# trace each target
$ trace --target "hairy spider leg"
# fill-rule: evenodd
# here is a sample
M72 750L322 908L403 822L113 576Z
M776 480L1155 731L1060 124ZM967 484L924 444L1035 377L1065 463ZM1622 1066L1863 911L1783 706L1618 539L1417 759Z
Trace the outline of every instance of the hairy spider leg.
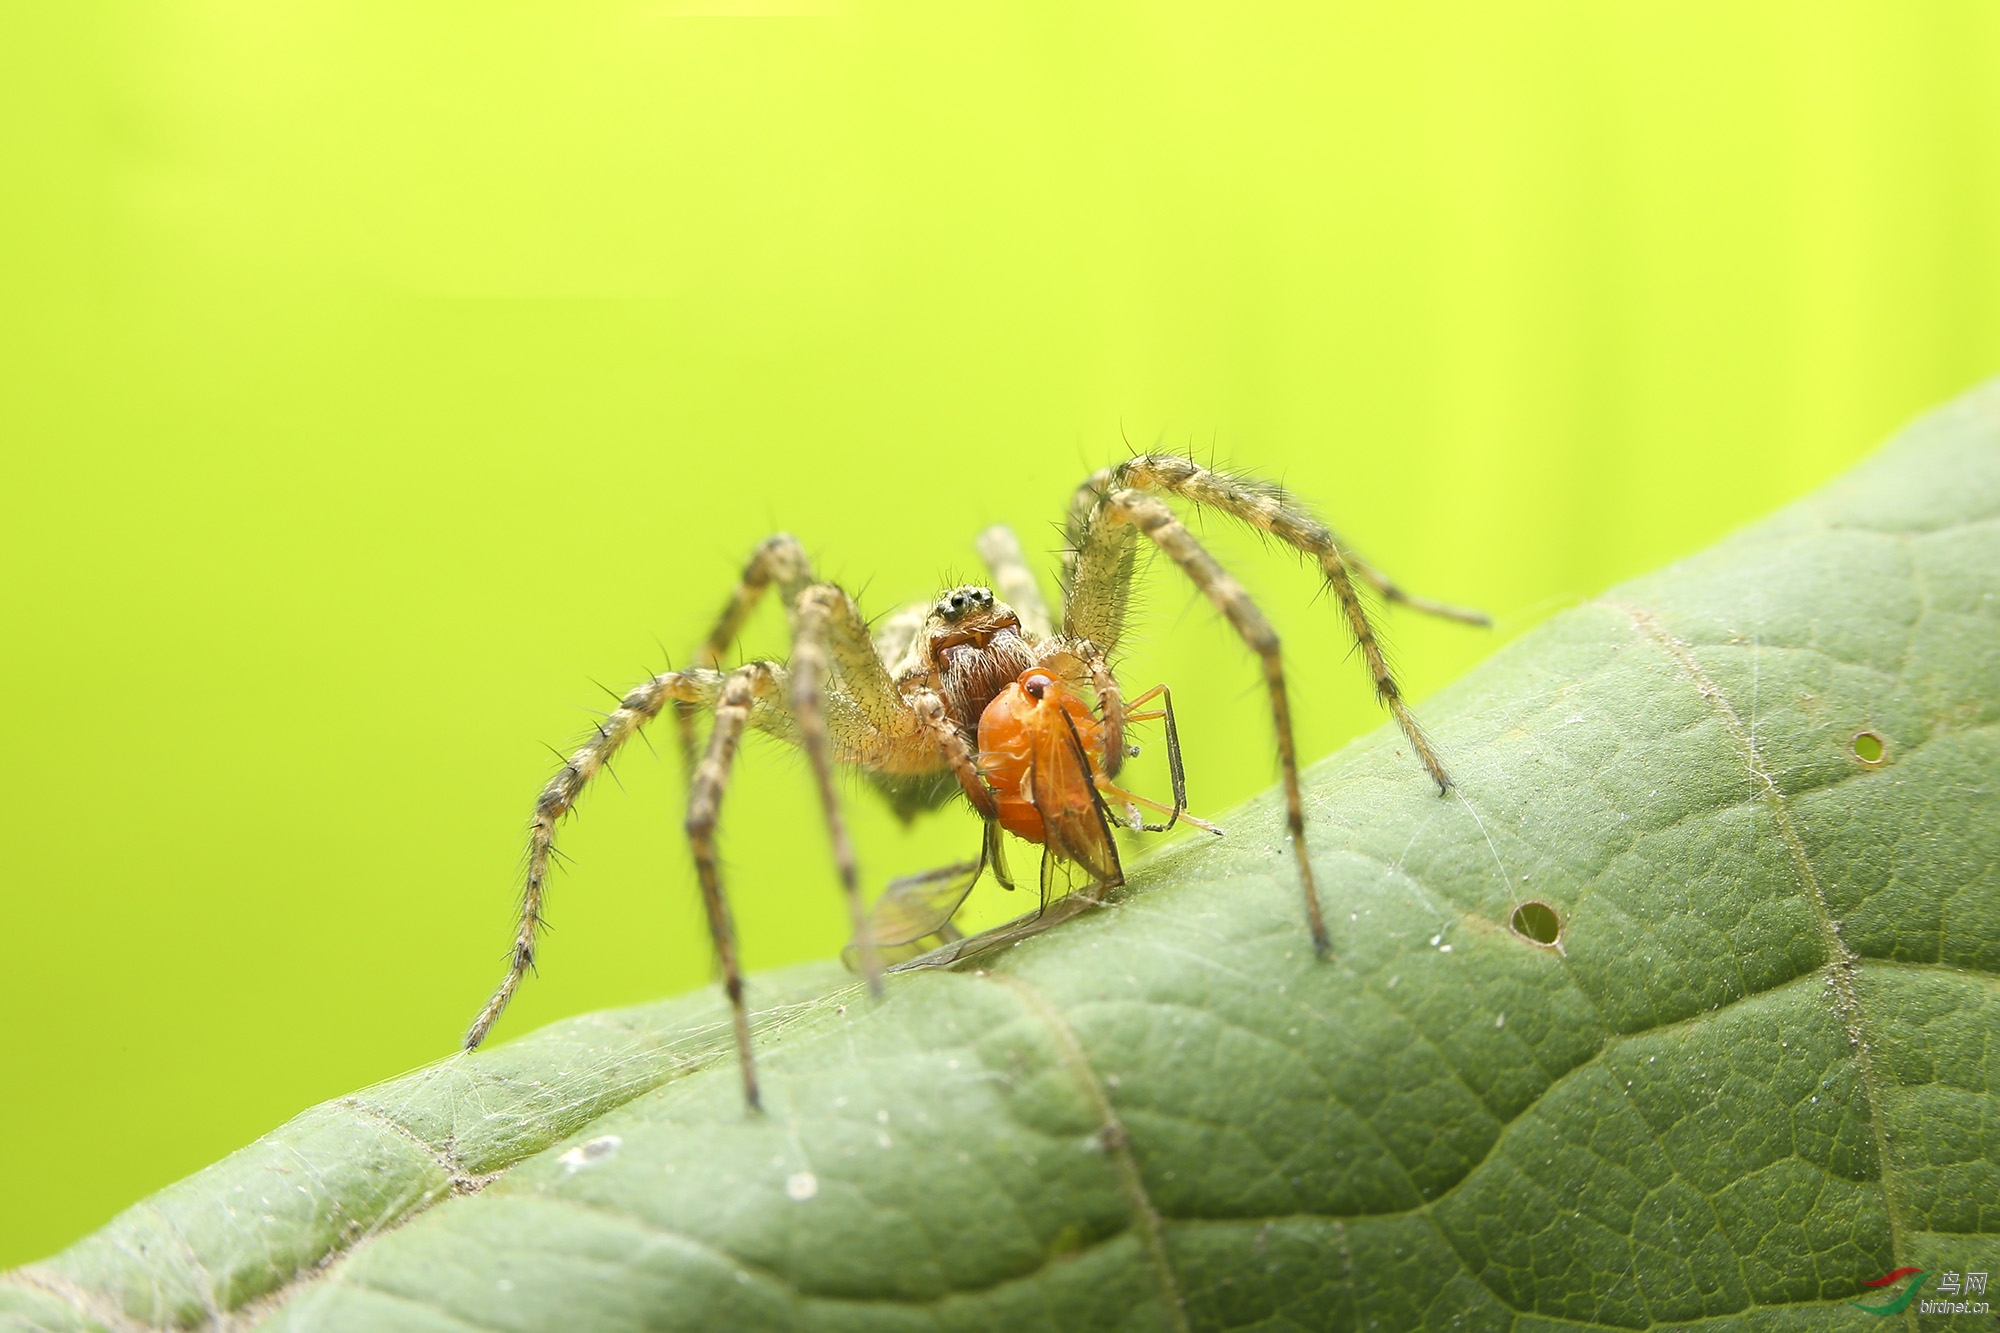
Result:
M976 547L993 576L995 588L1002 600L1012 607L1026 632L1035 639L1047 638L1052 631L1052 617L1016 534L1006 525L993 525L981 532L976 540Z
M665 673L633 690L545 788L531 824L528 880L509 974L466 1037L470 1048L484 1037L533 963L555 826L621 745L673 699L691 765L695 714L709 706L717 716L707 753L693 769L687 825L733 1012L748 1102L758 1102L740 969L714 847L715 824L743 730L750 725L808 750L852 915L858 898L858 872L831 781L833 764L846 763L894 780L948 773L987 823L985 851L997 850L1000 807L968 743L980 677L937 673L936 640L924 633L940 603L891 615L872 637L847 594L813 582L810 564L794 539L780 533L759 546L690 671ZM1098 692L1103 722L1057 710L1067 752L1036 757L1021 782L1023 795L1039 784L1066 800L1050 810L1063 827L1044 841L1044 906L1051 867L1109 850L1109 865L1092 870L1107 883L1121 882L1104 794L1166 814L1188 818L1170 701L1160 713L1135 712L1130 720L1166 719L1176 802L1172 809L1123 791L1110 780L1122 760L1127 710L1108 662L1122 630L1140 531L1175 558L1265 659L1303 884L1322 953L1325 941L1304 849L1296 764L1275 635L1252 603L1149 491L1161 490L1221 508L1316 555L1387 703L1442 786L1449 782L1395 688L1352 586L1349 569L1385 596L1437 614L1478 621L1478 615L1411 597L1363 562L1340 551L1331 533L1267 484L1223 477L1183 459L1147 456L1093 476L1071 504L1061 636L1048 635L1048 612L1013 534L1002 527L982 533L979 551L1018 608L1009 614L1034 657L1063 652L1079 660ZM717 668L762 595L775 582L792 625L801 670L763 661L724 676ZM1081 730L1104 752L1100 772ZM1071 915L1085 904L1068 904L1050 919ZM1078 823L1083 803L1095 819ZM933 789L918 804L939 803Z
M1108 776L1116 777L1126 757L1124 731L1128 718L1121 688L1109 667L1106 653L1091 645L1083 656L1101 712L1103 770Z
M484 1040L533 963L555 827L622 744L661 711L667 701L714 710L717 725L691 782L688 829L721 968L734 1010L747 1098L755 1106L756 1092L738 956L714 850L714 826L745 725L805 749L812 764L840 875L857 926L866 918L858 909L858 871L831 777L834 763L935 766L979 787L970 752L935 692L921 688L906 698L891 678L852 599L832 584L813 585L799 592L782 583L795 634L795 670L775 662L755 662L727 675L707 667L666 673L632 690L544 789L531 824L528 879L510 972L466 1035L467 1050ZM796 572L804 562L781 560L790 538L773 538L760 547L764 567ZM973 801L990 813L991 799L978 787ZM717 637L742 618L731 613ZM740 596L732 607L754 601Z
M895 676L899 667L907 667L918 635L926 625L932 610L932 602L905 604L876 619L871 626L871 638L878 656Z
M780 532L765 539L753 551L730 598L707 637L695 651L692 666L720 670L727 653L770 585L777 584L788 624L795 623L796 602L801 592L813 582L813 571L804 549L792 535ZM676 701L676 721L686 771L692 775L698 750L695 722L701 708L686 701Z
M1331 945L1324 921L1305 839L1303 804L1294 737L1278 635L1240 584L1225 572L1161 500L1133 491L1123 489L1103 498L1102 514L1111 522L1094 526L1096 533L1129 523L1167 554L1228 620L1261 661L1271 703L1287 805L1287 825L1293 847L1314 950L1322 958L1330 956Z
M831 672L840 682L861 717L856 721L879 731L908 731L908 710L870 638L867 624L850 596L830 583L809 587L798 599L791 673L791 708L816 782L865 978L872 994L881 995L881 962L867 927L867 911L860 892L858 868L833 779L833 756L826 721L822 683Z
M932 690L920 689L911 698L911 706L933 736L944 761L983 820L981 855L973 860L890 881L842 954L851 967L863 959L865 950L894 950L932 934L942 935L949 944L962 938L949 921L989 867L1002 887L1010 891L1016 886L1006 863L996 800L980 775L972 751L948 717L942 701Z
M1101 650L1111 652L1122 629L1133 557L1132 545L1116 538L1117 517L1110 502L1116 492L1168 493L1222 511L1313 556L1342 610L1381 701L1397 722L1442 794L1452 783L1434 747L1403 698L1348 573L1352 568L1386 596L1423 612L1477 624L1490 623L1482 614L1412 596L1388 581L1379 571L1344 552L1335 533L1280 487L1254 479L1229 476L1182 458L1169 455L1141 455L1092 475L1071 499L1065 569L1072 595L1065 607L1064 632L1088 638Z
M507 974L463 1038L467 1050L478 1047L502 1013L523 979L533 966L555 830L590 781L634 734L655 717L668 701L698 706L713 704L721 692L724 676L706 668L660 674L632 689L542 789L531 817L527 867L515 942Z
M715 704L708 748L695 772L685 824L695 860L705 908L729 1004L747 1105L754 1111L761 1107L733 923L723 887L714 831L738 747L757 694L775 688L775 677L767 663L753 663L730 673Z
M1450 790L1452 782L1434 746L1405 701L1391 673L1359 598L1355 593L1342 557L1336 549L1330 548L1320 556L1324 576L1347 615L1351 634L1360 648L1374 680L1377 698L1389 711L1443 795Z
M938 747L964 795L984 820L993 821L999 819L999 807L992 792L981 777L973 751L951 720L942 700L934 690L920 689L909 696L912 708L931 732Z
M1403 604L1418 612L1482 628L1491 627L1493 619L1485 612L1439 601L1411 593L1396 584L1384 573L1349 549L1344 549L1341 553L1350 568L1377 591L1386 601Z

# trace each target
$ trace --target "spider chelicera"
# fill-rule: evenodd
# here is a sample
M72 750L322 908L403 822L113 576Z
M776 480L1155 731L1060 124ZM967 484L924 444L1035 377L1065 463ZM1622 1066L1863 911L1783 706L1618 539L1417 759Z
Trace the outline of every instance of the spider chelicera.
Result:
M995 586L960 586L869 625L845 590L815 579L804 551L790 535L771 536L756 549L724 611L688 669L664 672L632 688L545 787L534 808L519 926L507 975L465 1036L467 1050L482 1042L534 962L555 828L599 770L671 701L693 777L685 822L733 1020L747 1102L760 1104L739 964L714 838L720 806L746 726L802 748L814 776L854 929L854 953L872 991L881 989L883 923L871 927L833 777L836 764L858 769L905 818L964 795L988 823L981 861L902 884L980 870L994 856L1002 826L1044 843L1044 906L1053 861L1076 862L1100 884L1119 877L1104 794L1125 804L1137 826L1136 798L1111 783L1126 753L1125 724L1155 715L1167 719L1178 818L1183 801L1169 709L1139 714L1124 700L1110 663L1122 638L1140 538L1146 538L1180 568L1260 658L1270 699L1293 852L1315 953L1331 955L1306 843L1296 753L1278 635L1241 585L1221 567L1161 498L1168 495L1228 515L1277 538L1313 559L1342 610L1376 690L1441 794L1451 778L1399 692L1354 585L1357 577L1387 600L1466 623L1488 624L1484 615L1410 595L1340 544L1333 533L1276 484L1212 470L1180 456L1140 455L1091 475L1076 492L1067 514L1060 623L1052 619L1014 534L1003 526L987 529L977 543ZM720 662L766 590L776 586L792 628L790 662L756 661L725 671ZM926 924L944 928L963 894L956 886ZM697 755L696 721L705 710L713 719L705 749ZM1071 765L1062 781L1048 764Z

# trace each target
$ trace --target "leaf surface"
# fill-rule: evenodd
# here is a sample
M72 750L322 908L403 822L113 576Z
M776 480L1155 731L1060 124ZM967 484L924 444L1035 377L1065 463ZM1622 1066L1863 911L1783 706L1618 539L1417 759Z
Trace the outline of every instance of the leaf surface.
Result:
M1930 415L1842 480L1716 548L1556 617L1424 707L1460 786L1443 800L1386 728L1311 770L1308 819L1337 959L1313 960L1273 798L1236 813L1227 840L1180 843L1137 867L1121 899L966 971L904 975L873 1005L829 962L755 979L767 1115L745 1115L719 1004L710 992L567 1022L324 1105L131 1210L63 1254L0 1280L0 1328L259 1327L270 1329L1566 1329L1882 1327L1848 1302L1893 1268L1977 1270L2000 1258L2000 1000L2000 742L2000 385ZM1551 947L1511 927L1524 902L1552 906L1563 931Z

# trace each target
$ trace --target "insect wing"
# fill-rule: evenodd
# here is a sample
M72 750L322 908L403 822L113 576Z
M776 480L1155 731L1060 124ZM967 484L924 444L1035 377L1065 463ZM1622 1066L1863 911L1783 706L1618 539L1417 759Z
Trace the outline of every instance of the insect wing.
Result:
M956 863L933 871L892 881L870 910L869 931L876 944L887 946L902 944L936 933L955 913L974 886L983 867L982 861Z
M1050 708L1053 718L1036 728L1032 792L1034 806L1043 819L1046 847L1053 856L1077 864L1098 883L1113 887L1124 882L1107 814L1096 789L1093 772L1073 723L1062 709ZM1052 888L1047 856L1042 877L1045 896Z

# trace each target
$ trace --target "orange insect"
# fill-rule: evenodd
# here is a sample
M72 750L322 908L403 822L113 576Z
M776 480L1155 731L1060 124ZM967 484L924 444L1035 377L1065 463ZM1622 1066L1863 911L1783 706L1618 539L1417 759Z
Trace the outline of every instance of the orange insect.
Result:
M887 960L903 962L924 951L919 942L933 936L946 945L963 938L949 922L988 865L1004 888L1015 887L1004 860L1002 832L1042 845L1041 903L1031 922L1073 886L1064 879L1069 865L1083 870L1098 893L1125 883L1113 831L1113 804L1124 811L1123 825L1135 831L1166 832L1181 820L1220 836L1220 828L1185 814L1185 780L1168 687L1159 684L1128 702L1125 723L1163 722L1174 801L1171 808L1120 787L1107 772L1106 730L1080 695L1088 673L1083 663L1062 653L1022 673L987 704L978 723L979 773L987 792L972 795L976 804L992 806L980 859L892 882L871 911L867 930ZM1168 816L1164 824L1144 823L1140 807ZM1030 932L1030 928L1002 929L1010 940ZM1097 902L1096 896L1079 894L1080 907ZM851 961L858 951L852 943L846 952Z

